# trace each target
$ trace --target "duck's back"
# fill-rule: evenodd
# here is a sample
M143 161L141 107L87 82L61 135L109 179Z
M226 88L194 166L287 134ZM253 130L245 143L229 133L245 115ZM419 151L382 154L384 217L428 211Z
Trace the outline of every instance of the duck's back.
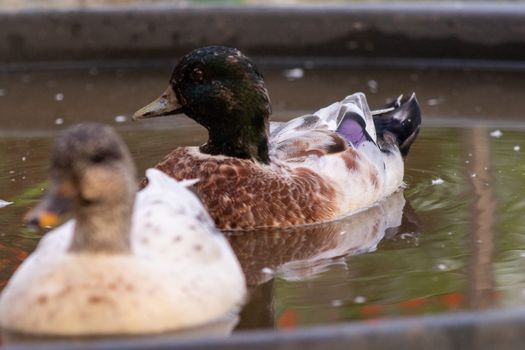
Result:
M336 211L335 199L337 194L333 186L313 171L304 167L292 168L285 164L274 163L267 165L248 160L222 156L212 156L201 153L197 147L186 147L176 149L157 165L158 169L179 180L193 178L200 180L193 186L218 227L222 229L249 229L257 227L289 226L324 220L333 216Z
M338 205L342 212L350 212L368 207L397 190L403 183L404 164L397 144L394 139L378 138L374 120L364 94L356 93L312 114L296 118L286 123L276 123L270 127L270 151L273 156L293 167L298 166L310 168L334 185L340 195Z

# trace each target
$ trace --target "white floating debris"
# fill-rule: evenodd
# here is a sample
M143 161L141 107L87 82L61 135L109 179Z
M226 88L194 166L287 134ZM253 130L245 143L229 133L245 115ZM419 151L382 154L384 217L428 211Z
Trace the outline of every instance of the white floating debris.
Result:
M127 116L123 115L117 115L116 117L115 115L114 121L118 123L122 123L127 121Z
M427 105L430 106L435 106L440 104L441 102L442 104L442 98L432 98L427 100Z
M64 121L64 119L62 118L57 118L54 123L56 124L54 125L62 125Z
M490 136L494 138L500 138L503 134L501 130L497 129L498 130L495 130L491 132L490 131Z
M6 207L7 206L13 204L13 202L10 202L3 200L0 199L0 208Z
M431 181L432 185L440 185L444 183L444 180L440 178L435 178L437 179L432 179Z
M54 99L57 101L62 101L64 98L64 94L62 93L56 93Z
M11 170L10 169L9 174L15 174L15 170Z
M356 296L354 299L354 303L358 304L362 304L366 302L367 301L366 297L362 296Z
M472 175L471 173L471 178L474 178L478 176L476 175L478 174L474 173Z
M449 232L447 233L449 236L453 235L453 232Z
M443 271L447 269L447 265L442 263L441 263L437 265L438 270Z
M268 267L265 267L261 269L261 272L265 274L270 274L270 275L274 273L274 270Z
M412 233L403 233L400 235L400 239L405 240L411 239L414 238L414 234Z
M339 299L336 299L331 301L331 305L334 307L339 307L343 305L343 301Z
M27 158L24 156L20 158L22 159L21 160L24 162L25 162Z
M301 68L294 68L292 69L288 69L283 71L283 74L287 79L292 80L299 79L303 78L304 74L304 70Z
M525 258L525 252L521 252L523 253L520 253L520 257L521 257Z
M520 146L519 145L515 145L513 148L513 150L517 152L520 151Z
M375 80L369 80L367 83L368 86L371 93L376 93L378 90L378 82Z
M0 97L6 96L5 95L5 89L0 89Z

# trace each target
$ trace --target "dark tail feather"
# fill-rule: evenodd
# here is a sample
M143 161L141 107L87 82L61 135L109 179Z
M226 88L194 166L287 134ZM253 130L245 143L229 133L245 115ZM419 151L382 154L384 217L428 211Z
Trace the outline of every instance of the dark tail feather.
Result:
M409 97L399 96L398 99L387 105L383 109L376 111L372 111L375 126L377 134L380 139L384 139L384 133L388 132L395 136L400 150L403 157L406 157L412 144L415 140L419 132L421 121L421 115L419 105L415 93Z

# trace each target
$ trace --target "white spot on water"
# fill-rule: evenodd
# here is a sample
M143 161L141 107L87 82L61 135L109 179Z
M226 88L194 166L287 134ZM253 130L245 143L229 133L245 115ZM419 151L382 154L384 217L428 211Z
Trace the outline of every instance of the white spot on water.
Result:
M6 89L0 89L0 97L1 97L5 96L6 91L4 90Z
M354 299L354 303L358 304L362 304L366 302L367 301L366 297L362 296L356 296Z
M445 271L447 269L447 265L443 263L441 263L436 266L438 270L443 271Z
M440 178L435 178L437 179L432 179L431 181L432 185L440 185L444 183L444 180Z
M453 234L453 232L448 232L447 234L450 236L454 235Z
M520 151L520 146L519 145L515 145L513 148L513 150L517 152Z
M6 207L7 206L13 204L13 202L10 202L3 200L0 199L0 208Z
M116 117L115 115L114 121L118 123L122 123L127 121L127 116L123 115L117 115Z
M474 178L478 176L476 175L478 174L474 173L472 175L471 173L471 178Z
M521 257L525 258L525 252L521 252L523 253L520 253L520 257Z
M339 299L336 299L331 301L331 305L334 307L339 307L343 305L343 301Z
M64 94L62 93L56 93L54 97L55 101L59 101L59 102L64 100Z
M371 93L376 93L378 90L378 82L375 80L369 80L367 83L368 86Z
M304 70L301 68L295 68L291 69L288 69L283 71L283 75L289 80L293 80L300 79L304 77Z
M495 130L491 132L490 131L490 136L494 138L500 138L503 134L501 130L497 129L498 130Z
M438 105L442 103L442 98L431 98L433 99L428 99L427 101L427 105L430 106L434 106Z
M10 170L9 173L10 174L15 174L15 171L14 170Z
M57 118L54 123L56 124L54 125L62 125L64 121L64 119L62 118Z
M265 267L261 269L261 271L262 273L271 275L274 274L274 270L268 267Z
M412 233L403 233L400 235L400 239L405 240L411 239L414 238L414 234Z
M26 157L24 155L21 159L22 161L26 161Z
M361 30L365 27L364 26L363 22L361 22L357 21L352 24L353 29L360 30Z

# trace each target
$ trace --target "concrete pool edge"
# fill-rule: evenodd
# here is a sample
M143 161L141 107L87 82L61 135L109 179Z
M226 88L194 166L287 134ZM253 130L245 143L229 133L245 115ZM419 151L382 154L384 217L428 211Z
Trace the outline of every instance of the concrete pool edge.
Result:
M56 11L40 9L14 11L0 10L0 21L3 29L0 33L0 65L42 62L65 62L119 60L138 63L153 59L173 59L193 48L213 44L220 44L238 47L250 55L281 57L288 59L309 57L321 61L325 58L358 64L372 64L387 65L396 60L402 64L415 60L432 62L466 60L473 62L507 62L509 66L525 61L525 4L508 3L495 5L476 3L375 3L322 6L249 6L243 7L217 6L184 7L173 5L150 5L139 8L135 6L91 7L76 9L67 8Z
M333 350L355 348L370 350L389 348L439 350L456 349L521 349L525 332L525 308L516 309L490 310L481 312L462 312L432 316L398 318L377 320L373 322L354 322L341 324L301 328L293 331L267 331L261 330L237 332L226 338L209 338L181 340L174 337L158 338L150 341L146 338L134 340L105 340L82 343L76 342L51 342L38 345L9 345L2 348L14 350L35 349L70 349L74 350L87 348L106 349L160 349L217 349L299 349L303 350L316 349L329 349Z

